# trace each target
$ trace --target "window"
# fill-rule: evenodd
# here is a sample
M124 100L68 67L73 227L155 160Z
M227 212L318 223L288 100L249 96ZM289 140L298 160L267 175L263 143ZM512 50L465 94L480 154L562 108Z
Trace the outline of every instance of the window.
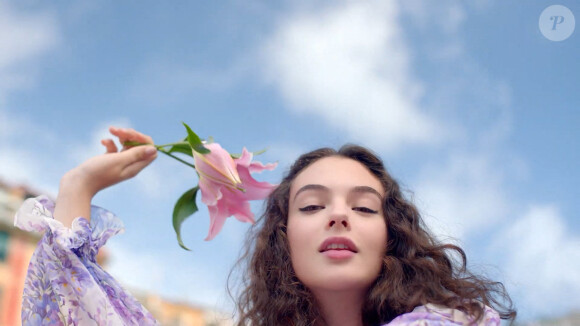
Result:
M8 255L8 245L9 235L6 231L2 230L0 230L0 261L5 261Z

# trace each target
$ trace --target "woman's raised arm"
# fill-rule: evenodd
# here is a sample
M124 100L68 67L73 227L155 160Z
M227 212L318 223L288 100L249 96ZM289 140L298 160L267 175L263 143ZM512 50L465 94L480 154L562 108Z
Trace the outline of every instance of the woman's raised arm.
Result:
M52 203L46 196L27 199L15 215L15 226L27 231L45 232L30 260L24 287L22 305L22 325L156 325L160 325L149 312L107 272L98 264L96 257L99 250L111 237L123 230L123 224L114 214L102 208L90 205L92 198L100 190L135 176L156 158L155 146L125 146L119 151L112 139L106 139L101 142L106 148L106 153L91 158L65 174L62 178L56 203ZM110 128L110 132L122 143L129 141L153 144L152 138L131 129ZM87 223L88 218L93 218L92 223ZM53 218L61 222L55 224ZM78 217L76 224L71 223Z
M66 173L60 181L59 191L55 205L54 218L63 223L66 227L70 227L74 219L80 216L90 219L91 200L99 191L115 184L133 177L152 162L157 156L155 146L140 146L132 147L124 146L120 152L112 139L104 139L100 142L106 147L106 153L91 158ZM118 138L121 144L127 141L154 144L151 137L131 129L110 127L109 132Z

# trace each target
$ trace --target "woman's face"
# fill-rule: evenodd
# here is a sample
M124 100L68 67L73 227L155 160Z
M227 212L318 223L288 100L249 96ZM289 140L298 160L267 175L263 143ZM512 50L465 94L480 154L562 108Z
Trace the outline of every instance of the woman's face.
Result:
M379 274L386 249L387 239L386 223L382 211L382 201L385 192L379 180L362 164L354 160L341 157L327 157L317 161L299 173L291 185L287 231L292 264L297 276L311 291L324 290L359 290L366 291Z

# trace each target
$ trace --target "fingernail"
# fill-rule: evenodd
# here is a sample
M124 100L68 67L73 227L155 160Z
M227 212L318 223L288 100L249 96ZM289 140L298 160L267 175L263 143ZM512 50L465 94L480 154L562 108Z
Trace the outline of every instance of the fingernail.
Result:
M157 149L154 147L149 147L145 150L145 154L149 156L152 155L157 152Z

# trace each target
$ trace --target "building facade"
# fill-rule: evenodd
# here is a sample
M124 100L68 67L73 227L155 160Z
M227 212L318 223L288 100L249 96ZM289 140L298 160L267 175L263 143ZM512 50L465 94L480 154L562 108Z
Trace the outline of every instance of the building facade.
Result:
M14 187L0 180L0 325L21 325L20 315L23 289L23 287L29 262L40 236L22 231L13 227L13 218L16 211L20 206L24 199L38 195L25 187Z

